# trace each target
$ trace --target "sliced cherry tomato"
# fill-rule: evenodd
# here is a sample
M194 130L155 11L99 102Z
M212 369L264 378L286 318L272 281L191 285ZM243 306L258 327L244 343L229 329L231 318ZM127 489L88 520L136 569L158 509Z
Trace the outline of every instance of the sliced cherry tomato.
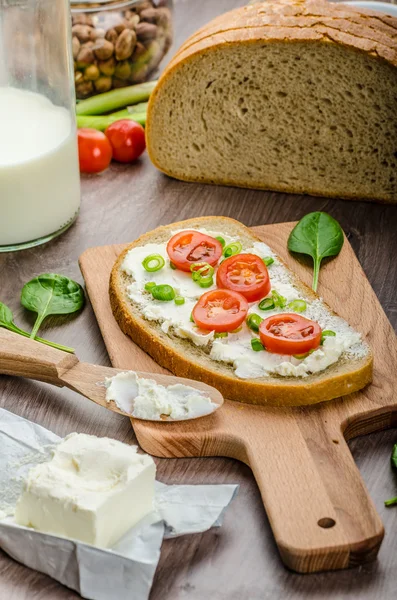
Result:
M135 161L144 151L146 147L145 138L145 132L143 127L139 124L132 120L126 119L122 119L113 123L106 129L105 133L111 144L113 151L113 159L122 163L130 163Z
M221 243L212 237L193 230L185 230L174 235L169 241L167 245L167 253L172 263L180 270L190 272L191 265L198 262L205 262L215 267L221 256L223 251Z
M252 254L237 254L223 261L219 267L216 279L218 287L230 289L239 292L250 302L254 302L268 295L271 289L271 285L267 268L262 259L256 255Z
M260 338L267 351L279 354L293 355L298 354L304 354L316 348L320 345L322 332L321 328L317 322L313 321L294 313L282 313L270 317L262 321L259 328Z
M241 325L247 316L248 308L247 300L239 293L224 289L217 289L206 293L199 299L192 312L194 321L200 328L217 332L227 332L232 331Z
M112 148L110 143L105 134L97 130L88 128L83 128L78 130L78 145L80 172L85 173L98 173L106 169L110 164L112 157Z

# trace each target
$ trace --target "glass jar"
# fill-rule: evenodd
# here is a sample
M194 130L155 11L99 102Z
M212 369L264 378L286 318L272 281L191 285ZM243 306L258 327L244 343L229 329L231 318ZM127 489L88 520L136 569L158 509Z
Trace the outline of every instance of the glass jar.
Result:
M34 246L48 241L68 228L77 216L80 203L80 183L75 116L75 103L69 5L67 0L0 0L0 215L0 251L7 251Z
M171 0L100 0L83 2L72 0L72 42L75 74L76 96L80 99L99 93L149 80L156 70L172 43L172 25Z

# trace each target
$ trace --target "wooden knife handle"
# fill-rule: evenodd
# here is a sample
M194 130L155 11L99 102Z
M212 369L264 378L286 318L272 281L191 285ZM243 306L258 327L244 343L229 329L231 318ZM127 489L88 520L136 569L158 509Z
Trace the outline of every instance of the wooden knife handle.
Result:
M35 341L4 329L0 329L0 374L4 374L29 378L53 384L61 387L64 385L60 378L64 373L79 362L77 357L46 345Z

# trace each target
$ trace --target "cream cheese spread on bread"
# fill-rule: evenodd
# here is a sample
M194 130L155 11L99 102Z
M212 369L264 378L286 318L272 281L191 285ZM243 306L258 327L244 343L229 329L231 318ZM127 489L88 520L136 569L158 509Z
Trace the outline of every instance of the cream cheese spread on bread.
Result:
M216 284L204 290L193 280L190 273L172 269L165 243L150 243L143 246L131 248L126 255L122 264L122 271L133 279L127 290L129 299L138 307L142 316L149 321L158 322L165 334L191 340L193 344L203 349L213 360L229 364L233 367L235 375L241 379L253 379L276 375L284 377L304 377L323 371L341 359L358 358L364 357L369 351L368 346L361 340L361 336L345 321L331 312L321 299L313 299L305 296L294 284L291 274L267 245L262 242L253 242L252 247L244 249L240 252L254 254L262 258L271 257L275 260L268 268L272 289L285 298L287 305L284 309L277 308L264 312L259 309L258 302L249 303L249 314L256 313L262 318L285 312L295 312L287 306L292 300L306 300L307 306L303 316L318 322L322 330L332 330L336 336L325 338L323 344L310 354L302 358L263 351L257 352L252 349L251 340L256 335L245 323L235 332L229 333L226 337L216 338L213 331L209 332L201 330L191 320L191 314L195 305L204 292L216 288ZM177 294L184 297L185 301L184 305L155 300L150 292L145 290L145 285L149 282L171 285ZM165 266L156 272L147 272L142 265L142 261L150 254L157 254L164 258ZM202 228L196 230L214 237L221 236L227 244L238 241L238 237L219 232L209 231Z

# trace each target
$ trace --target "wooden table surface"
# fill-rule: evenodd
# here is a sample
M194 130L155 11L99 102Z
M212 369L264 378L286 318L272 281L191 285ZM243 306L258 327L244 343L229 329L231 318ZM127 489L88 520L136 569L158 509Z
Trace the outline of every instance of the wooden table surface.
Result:
M77 260L80 254L90 246L128 242L156 226L200 215L223 215L233 217L249 225L296 220L311 210L327 210L341 223L393 326L397 330L397 207L190 184L174 181L158 173L146 157L134 166L114 166L102 175L82 178L82 207L78 221L68 232L50 244L24 252L0 255L0 300L13 308L18 325L31 327L34 319L19 306L19 294L23 284L36 274L47 272L62 273L82 282ZM190 459L158 460L158 479L167 483L239 483L240 492L228 511L223 528L164 542L150 600L277 600L316 598L339 600L349 598L391 600L397 596L397 508L384 509L383 500L397 494L397 481L390 469L390 453L397 436L395 430L355 439L349 446L385 525L386 535L377 561L359 569L310 575L300 575L287 571L280 561L253 476L247 467L231 459ZM93 405L70 391L9 377L0 377L0 403L7 409L43 425L62 436L74 431L114 437L128 443L135 443L129 420ZM79 596L46 576L25 568L0 551L0 598L10 600L68 600ZM104 365L110 364L92 309L88 304L80 315L60 320L48 319L45 333L49 338L76 348L80 359ZM244 0L177 0L175 13L176 47L193 31L216 15L243 4Z

